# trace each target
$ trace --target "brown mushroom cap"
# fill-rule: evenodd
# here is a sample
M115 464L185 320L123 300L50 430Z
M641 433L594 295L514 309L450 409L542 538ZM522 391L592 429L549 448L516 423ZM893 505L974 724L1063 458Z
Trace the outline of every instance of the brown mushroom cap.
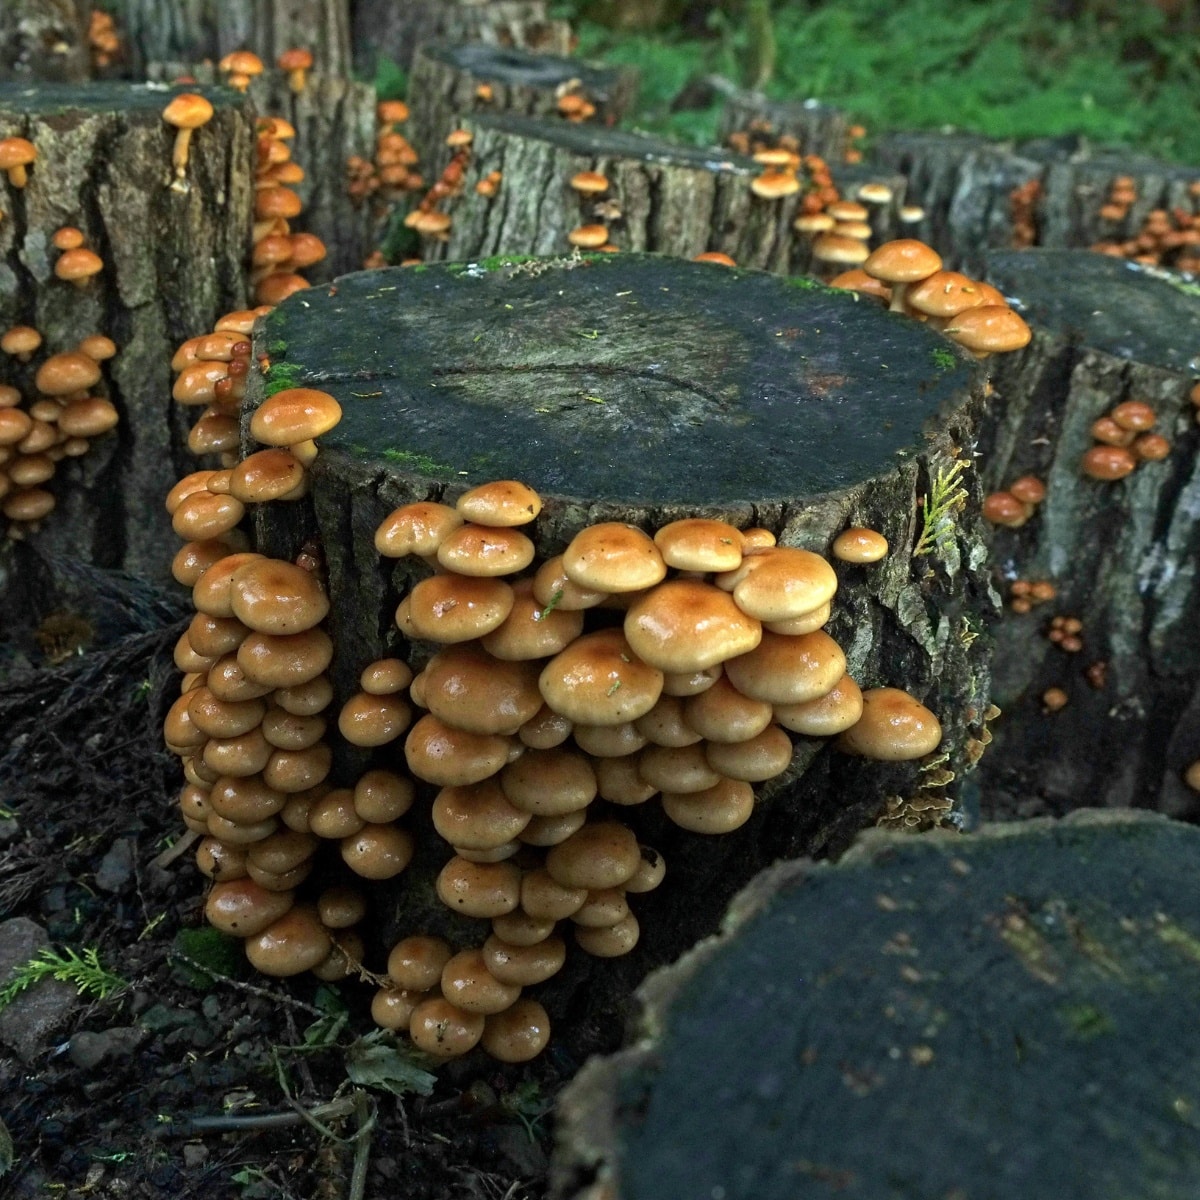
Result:
M597 957L618 957L630 952L636 945L640 935L640 927L633 913L611 926L596 928L575 926L576 943L587 953Z
M720 781L720 772L708 764L704 743L699 742L683 747L650 746L638 757L638 772L641 778L655 788L666 792L689 793L706 790Z
M688 725L704 738L719 743L744 741L758 735L770 724L772 717L771 702L746 696L724 675L710 689L685 701L684 718Z
M977 353L1005 352L1019 349L1028 344L1032 336L1030 328L1018 314L1006 305L984 305L963 311L953 318L944 330L947 335L964 347Z
M500 782L506 797L518 810L540 817L555 817L585 809L596 796L597 784L591 764L585 756L568 749L555 748L543 750L531 750L502 768Z
M774 718L784 728L806 736L819 737L832 736L852 727L861 717L863 709L862 693L856 682L847 674L833 688L822 697L810 701L787 705L775 705Z
M276 635L301 633L314 627L328 615L329 601L315 574L286 561L259 557L237 569L230 581L230 602L234 615L255 632Z
M675 824L688 831L708 835L716 835L731 832L746 822L753 813L754 793L750 782L722 779L719 783L704 791L691 793L663 793L661 800L664 812Z
M387 975L398 987L413 991L427 991L437 986L443 969L453 953L449 944L439 937L428 935L411 935L398 942L392 949L387 960Z
M339 840L357 833L367 824L354 807L353 791L339 787L314 800L308 809L307 822L309 831L321 838Z
M508 661L523 661L553 656L563 650L581 634L583 626L582 612L566 610L557 606L549 610L535 599L533 580L525 579L512 582L514 601L511 611L502 624L481 638L482 647L496 658Z
M428 713L415 723L405 740L405 756L410 771L419 779L442 786L461 786L479 782L500 770L509 759L510 739L501 736L472 733L451 726Z
M366 666L360 674L360 686L363 691L372 695L388 695L400 692L409 687L413 679L413 671L403 659L393 658L377 659Z
M381 988L375 993L371 1003L371 1018L376 1024L385 1029L408 1031L412 1015L420 1004L429 998L427 992L388 988Z
M368 824L358 832L343 838L340 844L340 851L343 861L359 876L374 880L389 879L402 872L411 861L415 847L413 837L408 831L391 824Z
M231 553L227 553L216 559L200 576L192 587L192 603L197 612L219 618L234 618L231 589L233 576L243 567L257 561L263 560L263 556L255 552L243 552Z
M581 588L609 593L626 593L653 586L662 581L666 573L666 567L661 554L651 538L635 526L614 522L606 522L587 527L574 537L562 556L562 567L569 579Z
M639 718L655 706L662 689L662 672L639 661L621 631L609 629L580 637L548 663L539 677L539 687L544 700L555 711L580 724L619 724Z
M542 708L542 698L538 686L538 664L524 661L509 662L496 659L472 642L447 647L433 657L426 668L423 694L424 704L435 717L456 728L479 734L513 734Z
M578 611L601 605L608 597L608 593L600 590L582 588L568 578L563 566L563 557L559 555L543 563L534 576L533 593L536 600L551 611Z
M16 168L23 168L33 163L37 157L37 150L33 143L24 138L13 136L0 140L0 170L7 171L12 171ZM24 186L23 182L19 183L13 180L14 186Z
M641 854L641 861L637 871L623 886L627 893L641 894L651 891L658 887L665 876L666 866L663 856L657 851L646 845L641 845L639 849Z
M937 253L924 243L914 239L898 239L883 244L870 254L862 268L875 278L888 283L913 283L924 279L942 269L942 259Z
M60 279L82 286L103 269L104 263L100 256L93 251L84 247L65 250L55 262L54 273Z
M500 915L492 919L492 928L497 937L511 945L522 946L533 946L543 941L554 933L556 921L536 918L520 910L516 910L509 913Z
M417 1048L437 1058L448 1059L464 1055L479 1042L485 1027L485 1017L481 1014L463 1012L445 999L431 998L420 1003L413 1012L409 1026L410 1037Z
M495 577L520 572L534 560L534 546L528 537L513 528L499 528L469 523L459 526L443 539L437 550L437 561L442 567L461 575L476 577Z
M35 386L40 393L47 396L62 396L90 388L100 380L101 372L97 362L76 350L53 355L40 365L35 377Z
M424 556L435 555L442 541L452 532L464 524L464 517L452 507L434 502L417 502L395 509L376 529L374 542L377 552L383 556L397 558L412 554Z
M550 1035L550 1021L543 1006L534 999L521 998L505 1011L486 1017L480 1045L493 1058L504 1063L514 1064L530 1061L540 1053L548 1043Z
M455 506L458 513L466 520L482 526L499 527L521 526L530 522L541 512L542 500L536 491L525 484L514 480L499 480L476 486L459 497Z
M576 744L586 753L598 759L627 756L635 753L647 744L648 740L631 721L616 725L593 725L575 724L572 731Z
M415 789L412 780L383 769L375 769L367 772L359 778L353 789L355 810L365 821L379 824L397 819L409 810L414 799Z
M182 93L177 95L167 104L162 113L163 120L177 129L195 129L207 123L214 115L213 105L203 96L193 93Z
M326 927L332 929L347 929L363 921L367 911L367 903L362 891L346 885L334 885L323 890L318 898L317 906L318 917Z
M412 709L400 695L375 695L365 692L357 692L348 699L339 711L338 728L343 738L352 745L362 747L373 747L385 745L400 736L411 725Z
M846 663L844 653L834 640L821 630L795 637L765 632L758 648L725 663L726 676L736 689L751 698L774 704L792 704L814 699L827 693L845 675Z
M597 890L620 886L634 874L640 862L640 853L635 835L626 826L613 822L595 822L587 824L565 841L553 847L547 854L545 866L551 877L564 887Z
M688 518L669 523L658 530L653 539L668 567L688 571L711 572L731 570L741 563L743 538L740 530L726 522L699 518Z
M503 984L518 987L533 986L550 978L560 970L565 962L566 948L562 938L553 936L531 946L516 946L505 942L493 933L483 945L481 953L483 963L492 976Z
M731 582L734 601L743 612L760 621L782 621L809 613L832 600L837 588L837 576L828 562L820 555L794 547L772 547L744 558L742 571L728 580L717 579L718 586Z
M493 918L511 912L519 906L521 870L510 862L486 863L472 863L456 855L443 867L437 878L436 891L443 903L452 910L466 916L485 918Z
M42 335L35 328L28 326L13 326L6 331L0 339L0 349L6 353L21 358L25 362L42 345Z
M239 462L233 469L230 481L230 494L244 503L263 503L283 498L294 492L304 482L304 468L288 449L273 448L256 452Z
M237 648L238 662L248 679L255 683L278 689L292 688L310 682L323 673L332 661L333 647L329 636L319 628L312 628L303 632L286 635L273 635L257 632L249 633Z
M326 743L319 742L303 750L293 751L274 749L263 772L264 780L272 787L288 793L302 792L321 784L328 774L332 764L332 751Z
M761 623L744 612L735 599L716 587L696 580L675 579L653 588L635 601L628 611L624 623L625 636L634 653L644 662L661 671L684 674L702 670L754 649L762 639Z
M580 809L567 813L548 816L534 816L519 837L519 843L540 848L546 848L557 845L565 841L582 827L587 818L586 810Z
M189 692L189 711L193 724L208 737L235 737L248 732L261 724L267 707L260 698L233 702L223 701L214 696L207 686L199 686Z
M473 578L445 574L422 580L413 588L408 597L408 620L418 637L446 645L482 637L500 626L512 610L514 599L513 589L501 579Z
M901 689L885 687L865 690L862 694L863 713L856 724L839 735L836 747L845 753L886 761L904 761L923 757L933 752L941 742L942 730L936 716L912 696Z
M503 846L517 837L531 821L531 813L517 808L510 802L496 779L488 779L472 785L442 788L431 806L433 823L438 834L457 849L490 850Z
M566 718L556 713L543 703L537 714L523 725L517 734L522 744L532 749L549 749L562 744L572 733L573 723Z
M554 880L543 867L524 873L521 881L520 902L521 910L538 919L555 921L572 916L586 901L588 893L586 888L568 888Z
M772 725L751 740L735 743L712 743L707 745L705 751L708 763L719 774L728 778L751 782L762 782L782 774L790 765L793 749L791 740L780 726Z
M510 1007L520 994L521 986L502 982L489 971L481 949L471 948L453 955L445 964L440 980L442 993L447 1000L465 1011L487 1015L501 1012Z
M312 746L325 735L327 724L322 715L301 716L287 712L278 706L273 706L265 712L262 722L263 735L274 748L289 750L301 750Z
M275 976L290 976L312 969L324 960L332 948L332 940L312 909L305 906L296 906L261 932L247 939L245 946L247 957L253 966L264 974Z
M327 676L323 674L318 675L303 683L280 688L274 694L274 702L286 712L301 716L311 716L323 711L331 702L333 693L332 686Z
M638 760L636 755L624 758L602 759L596 763L595 769L599 795L608 802L624 806L632 806L644 803L657 793L657 789L643 779L638 770Z
M686 746L699 741L702 736L687 723L684 708L684 698L663 694L652 709L635 723L636 729L647 741L660 746Z
M859 564L876 562L885 557L888 551L888 540L877 531L861 527L849 527L836 536L832 545L832 555L840 561Z
M222 932L237 937L250 937L266 929L290 910L294 901L292 893L268 891L249 878L236 878L214 884L205 903L205 916L210 925Z
M342 409L334 397L325 392L307 388L293 388L280 391L264 400L252 416L250 426L251 436L264 445L287 447L313 439L331 430L341 419Z
M578 926L593 928L602 928L615 925L629 915L630 911L624 887L589 891L587 900L570 919Z
M939 318L953 317L968 309L980 306L987 302L987 296L977 282L958 272L939 270L909 289L904 300L909 308L928 316Z

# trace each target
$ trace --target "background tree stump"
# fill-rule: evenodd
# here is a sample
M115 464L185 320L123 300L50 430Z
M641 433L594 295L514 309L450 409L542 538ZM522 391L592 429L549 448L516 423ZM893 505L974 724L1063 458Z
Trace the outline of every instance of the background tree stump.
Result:
M771 101L759 93L739 91L727 97L722 113L719 129L722 142L726 142L731 134L753 130L774 137L789 135L799 140L801 154L814 154L826 160L832 168L844 162L852 141L849 136L850 120L844 110L813 100L798 102Z
M1193 1194L1200 1161L1192 1131L1163 1097L1188 1097L1199 1062L1188 1007L1163 998L1192 994L1200 982L1194 939L1200 913L1192 881L1200 867L1200 831L1148 814L1087 812L1064 820L993 826L965 838L866 836L836 864L783 863L759 877L732 905L722 932L640 988L641 1014L620 1054L587 1064L560 1097L552 1196L646 1200L664 1195L759 1200L829 1195L868 1200L890 1195L1089 1199L1107 1191L1183 1200Z
M89 8L80 0L6 0L0 10L0 84L37 82L77 83L89 78L91 71L87 33Z
M223 90L210 93L217 109L213 120L194 134L184 193L171 189L173 132L160 117L170 93L122 83L95 83L84 88L0 89L0 136L22 135L35 144L39 154L23 191L4 185L4 220L0 222L0 328L30 324L43 334L43 347L29 365L4 355L4 379L32 397L35 370L48 354L73 349L84 336L100 332L115 340L119 352L103 366L105 390L121 414L117 429L97 439L84 457L61 461L51 487L58 505L37 536L41 549L158 578L166 575L175 541L162 500L168 488L195 463L185 450L190 415L172 402L170 359L183 339L211 329L219 315L246 305L245 275L253 201L252 122L239 97ZM52 235L62 226L76 226L105 265L82 290L55 276Z
M636 76L629 69L593 66L576 60L474 43L463 45L435 44L420 46L414 58L408 92L411 114L405 133L420 154L422 174L432 183L451 157L444 139L468 114L483 111L559 119L557 105L562 90L580 89L596 107L595 122L614 125L632 105L636 90ZM481 99L478 90L482 84L490 87L490 100Z
M791 227L799 206L800 195L772 201L755 197L749 184L763 169L750 159L714 148L688 147L625 131L503 114L470 116L462 124L475 135L464 195L449 208L454 217L448 242L427 241L426 257L464 261L496 254L561 253L570 247L566 235L579 224L608 224L611 242L622 249L653 251L689 258L707 250L727 252L739 265L800 275L812 268L811 238L798 235ZM585 196L569 187L569 180L580 171L597 171L610 180L607 192ZM851 195L865 178L861 168L846 167L837 172L838 183ZM474 185L494 170L503 174L497 194L489 199L477 193ZM894 205L877 206L875 219L885 239L895 229Z
M316 68L335 75L350 76L351 56L348 0L181 0L112 0L104 6L115 16L123 44L123 64L134 78L144 78L149 64L169 62L200 63L207 59L215 62L232 50L247 49L259 55L267 65L273 65L281 51L298 46L312 51Z
M379 59L390 60L407 70L411 67L417 47L426 42L457 44L477 42L504 48L517 48L550 55L567 55L571 49L571 33L568 21L548 17L545 0L408 0L400 5L388 0L354 0L353 17L354 68L369 76L376 71Z
M870 160L907 177L909 199L925 208L925 218L914 226L916 236L936 246L948 264L978 269L984 251L1031 244L1052 248L1086 248L1100 241L1123 241L1134 237L1151 210L1184 211L1190 215L1200 210L1200 203L1191 190L1200 170L1132 154L1092 148L1083 138L1041 139L1018 143L991 140L975 134L885 133L872 144ZM1114 180L1124 175L1132 179L1136 197L1120 220L1100 216ZM1022 203L1015 191L1032 187L1028 217L1033 226L1023 230Z
M247 408L281 387L314 386L333 393L344 407L342 421L322 442L304 503L263 505L256 513L258 548L288 559L310 538L318 538L328 564L335 688L341 701L355 691L362 666L389 652L423 664L432 647L403 641L391 620L397 600L428 569L411 559L381 561L372 542L377 525L397 506L416 499L453 499L469 486L494 478L520 478L538 489L546 504L529 532L540 560L556 555L583 526L612 519L654 528L685 515L701 514L769 528L785 543L827 552L831 538L850 523L880 529L892 545L887 560L871 567L837 565L841 585L830 627L864 686L893 683L925 698L946 728L938 770L853 759L801 738L789 773L761 789L762 801L746 826L730 837L704 838L673 827L655 803L611 811L666 856L670 885L635 900L644 940L628 958L605 964L578 962L540 992L575 1051L610 1045L632 981L713 928L731 891L778 856L835 850L881 813L885 795L929 824L951 816L945 784L977 756L987 701L986 656L976 635L990 606L974 505L956 514L936 555L913 557L922 526L915 499L973 437L981 380L978 369L929 330L843 293L750 272L634 255L367 271L290 299L269 315L257 335L255 353L270 355L271 368L248 387ZM455 917L435 899L430 882L450 854L429 827L429 788L420 784L421 803L405 819L417 833L417 856L397 886L381 885L386 943L422 927L478 944L480 922ZM334 770L352 782L370 762L405 769L399 741L373 755L342 746Z
M1023 616L1009 611L995 633L994 700L1006 712L985 762L982 789L989 816L1058 813L1081 804L1149 806L1180 816L1200 812L1200 797L1182 784L1182 770L1200 755L1200 590L1200 526L1195 518L1200 501L1199 432L1187 394L1200 373L1200 298L1138 266L1085 251L994 252L987 257L986 278L1019 304L1036 333L1026 350L999 358L993 370L997 395L981 439L983 477L988 489L1002 489L1026 473L1044 479L1048 496L1023 528L995 530L993 554L1007 591L1014 578L1052 581L1058 596ZM1094 445L1091 424L1130 398L1147 402L1157 415L1154 429L1172 442L1166 459L1142 463L1120 482L1101 482L1081 474L1081 458ZM1055 614L1081 619L1083 650L1069 654L1044 637ZM1043 713L1043 692L1062 687L1070 700L1061 711Z

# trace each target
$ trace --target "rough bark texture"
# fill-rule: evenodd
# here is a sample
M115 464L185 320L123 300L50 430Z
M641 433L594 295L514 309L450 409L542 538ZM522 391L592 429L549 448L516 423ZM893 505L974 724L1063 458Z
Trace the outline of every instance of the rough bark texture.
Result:
M87 32L89 6L78 0L5 0L0 9L0 83L30 83L40 81L63 83L78 83L90 77L90 60Z
M581 224L607 223L611 242L623 249L653 251L689 258L708 250L727 252L738 264L789 274L803 274L812 268L811 239L791 230L800 196L771 201L755 197L749 185L762 169L750 160L718 149L687 147L628 132L532 118L478 115L462 122L475 136L464 194L447 209L455 216L448 243L428 242L425 255L463 261L498 254L564 252L569 231ZM583 196L568 185L573 175L583 170L603 173L612 185L605 194ZM495 169L503 173L499 193L490 199L477 194L473 186ZM878 206L875 211L881 237L892 236L894 206ZM852 195L862 174L848 167L839 174L839 183ZM604 205L616 202L621 215L608 217Z
M1028 349L1002 357L993 370L997 395L981 441L985 485L998 490L1025 473L1042 477L1049 493L1033 518L1019 530L996 529L993 558L1007 585L1014 578L1052 580L1058 597L1023 616L1007 612L996 634L993 699L1005 712L983 771L983 792L989 816L1052 814L1083 804L1148 806L1177 815L1197 815L1200 797L1182 782L1183 769L1200 756L1200 583L1197 578L1200 555L1200 469L1197 451L1200 435L1187 395L1200 369L1200 299L1170 282L1168 276L1088 252L1026 251L989 254L986 277L1022 305L1037 332ZM1166 460L1144 463L1120 482L1098 482L1081 474L1080 459L1093 444L1090 424L1127 398L1147 401L1159 415L1155 429L1173 442ZM1082 619L1084 650L1067 654L1044 637L1052 616L1062 614ZM1043 713L1041 695L1051 686L1064 688L1070 701L1060 712ZM1107 664L1101 686L1087 680L1086 670L1098 661Z
M118 429L98 439L83 458L62 460L51 486L59 504L36 537L44 550L157 577L166 576L176 544L162 501L167 489L194 464L184 447L191 415L171 402L170 356L182 340L208 330L222 313L245 306L244 276L252 208L252 125L249 112L232 92L212 92L217 115L193 136L186 194L170 189L173 131L161 121L165 92L127 84L93 84L84 89L0 90L0 136L22 135L40 151L23 191L6 187L5 218L0 224L0 329L27 323L43 333L44 347L27 367L5 357L4 378L32 396L34 371L46 354L72 349L86 334L106 333L120 349L103 368L105 388L122 416ZM64 225L77 226L106 266L83 290L55 277L52 234Z
M258 548L288 557L315 534L328 560L335 682L341 700L355 690L361 666L389 651L423 662L432 648L404 645L391 619L397 601L426 568L409 560L381 561L373 546L375 528L397 505L419 498L447 498L490 478L523 478L541 491L546 505L530 532L540 559L559 553L580 528L604 520L627 520L651 529L686 514L706 514L773 529L783 542L827 552L831 537L851 522L881 529L893 547L886 562L873 567L839 566L841 587L830 627L863 684L895 683L923 696L943 721L950 768L961 772L978 753L987 686L983 641L974 638L990 605L977 520L963 512L937 556L912 557L921 524L915 500L957 447L971 446L981 378L929 330L807 281L798 286L764 275L636 255L371 271L339 280L335 291L293 297L269 316L255 342L272 367L250 383L248 408L277 388L305 384L331 391L343 405L343 421L323 440L305 503L267 505L257 513ZM788 774L764 788L757 812L735 837L706 839L672 827L655 802L612 814L665 854L671 883L635 903L644 939L631 956L611 962L577 961L539 993L563 1029L564 1046L581 1053L614 1044L618 1015L635 980L712 929L733 890L780 855L830 852L879 815L886 796L934 821L949 815L943 775L924 775L915 764L870 763L835 754L819 741L802 739ZM427 801L436 789L423 787L411 820L420 844L415 863L378 903L390 938L425 926L477 945L487 928L450 915L434 897L429 882L449 855L430 830ZM336 770L350 781L368 764L364 752L341 748ZM374 760L404 767L399 741Z
M833 167L843 162L850 143L848 132L850 121L845 111L814 100L802 102L774 102L757 93L739 92L727 98L720 123L720 135L723 141L735 132L755 130L775 136L790 135L800 140L801 153L819 155Z
M438 41L454 44L477 42L504 48L518 48L542 54L567 55L571 48L571 33L568 21L549 18L544 0L408 0L400 5L392 0L355 0L352 10L354 65L359 72L373 75L380 59L393 61L408 70L418 47L425 42Z
M404 132L420 154L422 174L432 183L450 158L444 140L466 115L482 111L559 119L556 106L560 86L576 81L596 108L595 123L613 125L631 107L636 91L636 76L627 69L613 69L589 65L576 60L478 44L455 46L439 44L420 47L414 59L409 88L411 117ZM486 103L477 98L477 88L486 82L492 89L492 99Z
M1180 1200L1193 1195L1200 1164L1195 1138L1162 1096L1186 1095L1199 1063L1187 1005L1163 1002L1163 995L1190 995L1200 983L1194 936L1200 912L1192 882L1200 865L1200 832L1149 814L1089 812L1065 820L994 826L967 837L907 839L893 835L868 835L835 866L787 862L760 876L732 905L723 931L640 988L641 1013L621 1054L590 1062L560 1096L552 1193L558 1200L655 1200L662 1196L776 1200L834 1195L848 1198L985 1196L999 1200L1138 1195Z
M114 14L123 42L122 65L136 78L144 77L149 64L168 62L198 63L208 59L215 62L232 50L249 49L270 66L286 48L305 47L313 53L316 67L334 75L350 76L350 26L347 0L198 0L108 0L104 7Z
M911 234L933 244L950 264L977 268L986 249L1013 247L1014 223L1010 197L1014 189L1036 180L1041 190L1035 206L1036 245L1052 248L1085 248L1101 240L1121 240L1135 235L1147 213L1156 208L1194 211L1198 200L1189 194L1189 185L1200 176L1198 170L1131 154L1097 151L1080 139L1045 139L1023 143L999 142L968 134L903 133L882 135L873 145L871 160L908 177L910 200L925 207L926 215ZM1104 221L1099 214L1112 180L1121 174L1134 178L1138 196L1123 222Z
M314 233L325 242L328 252L326 260L303 271L304 277L316 283L359 268L372 247L372 224L366 206L353 203L346 190L346 162L353 154L370 159L374 152L376 95L372 86L318 70L309 71L304 91L293 93L285 72L270 68L252 82L247 92L258 115L286 117L297 131L290 144L292 159L306 171L305 180L290 187L300 195L305 208L290 224L294 230ZM186 72L204 83L214 83L218 74L212 65L170 63L150 65L149 74L154 79L169 81Z

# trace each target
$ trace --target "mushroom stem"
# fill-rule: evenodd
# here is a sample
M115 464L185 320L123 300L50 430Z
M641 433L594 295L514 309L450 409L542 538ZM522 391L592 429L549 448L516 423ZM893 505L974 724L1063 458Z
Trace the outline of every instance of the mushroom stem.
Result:
M905 301L906 295L911 285L906 283L893 283L892 290L889 306L889 311L905 313Z
M190 143L193 131L191 128L178 128L173 149L172 160L175 172L177 178L182 179L185 174L189 155Z
M26 186L28 179L27 172L24 165L16 165L7 169L8 179L12 186L18 189L22 189Z
M288 76L289 88L294 94L298 94L304 91L306 84L306 68L294 68L288 71Z

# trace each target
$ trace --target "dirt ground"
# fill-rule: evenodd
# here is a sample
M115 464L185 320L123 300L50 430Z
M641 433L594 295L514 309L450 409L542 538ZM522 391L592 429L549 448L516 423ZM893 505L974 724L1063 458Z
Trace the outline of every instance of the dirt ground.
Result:
M183 625L168 601L116 596L97 622L72 620L72 605L47 614L48 600L34 607L32 623L0 619L0 980L9 964L29 961L29 938L96 954L101 966L125 984L106 1000L80 998L69 984L48 983L26 992L0 1013L0 1166L6 1161L5 1129L12 1142L12 1167L0 1180L1 1196L243 1198L256 1200L402 1196L409 1200L531 1200L544 1194L550 1107L559 1084L577 1068L552 1047L529 1066L507 1068L477 1054L423 1077L421 1060L389 1035L374 1032L367 1011L371 989L358 984L323 985L311 976L274 981L251 972L238 945L202 925L204 883L189 852L155 865L183 831L177 815L178 765L161 745L161 720L178 686L170 651Z

